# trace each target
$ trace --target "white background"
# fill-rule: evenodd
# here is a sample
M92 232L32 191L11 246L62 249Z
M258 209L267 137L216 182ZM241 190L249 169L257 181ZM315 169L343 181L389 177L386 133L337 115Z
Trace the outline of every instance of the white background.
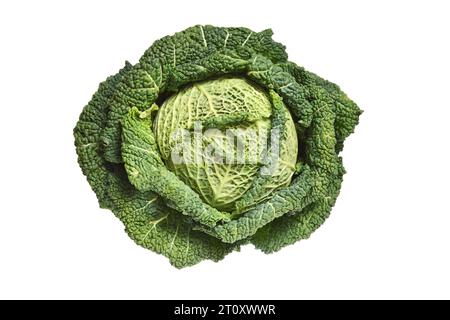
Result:
M139 298L158 299L251 298L255 299L348 298L450 298L449 124L450 120L449 8L446 1L328 1L183 1L126 1L5 1L0 4L0 139L1 143L0 208L0 298ZM137 246L124 233L122 224L108 211L99 209L96 198L77 165L72 130L82 109L101 81L118 70L127 59L134 64L152 41L195 24L212 24L222 26L246 26L256 31L271 27L275 33L274 38L286 45L290 59L337 83L365 110L355 134L347 140L343 156L347 170L341 194L330 218L310 239L288 247L275 254L266 255L247 246L239 253L232 253L219 263L207 262L180 271L169 265L167 259Z

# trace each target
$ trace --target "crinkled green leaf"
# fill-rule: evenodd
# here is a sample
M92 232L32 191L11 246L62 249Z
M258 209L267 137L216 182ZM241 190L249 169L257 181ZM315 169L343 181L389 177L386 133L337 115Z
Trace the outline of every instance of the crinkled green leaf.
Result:
M308 205L301 210L296 210L294 214L282 216L271 223L258 230L256 234L251 238L251 242L259 249L266 253L271 253L277 251L286 246L294 243L300 240L309 238L312 233L323 224L328 217L339 193L340 186L342 181L343 168L341 167L339 174L330 178L328 185L327 196L323 197Z
M132 108L124 119L123 130L122 154L129 180L134 187L140 191L152 191L160 195L165 199L172 202L178 209L182 213L191 217L196 221L211 227L215 226L219 221L225 221L229 220L229 215L222 213L206 204L200 199L199 195L190 188L173 173L166 168L160 157L152 129L152 120L150 116L141 112L136 108Z
M226 244L204 233L193 230L193 223L184 216L165 206L163 201L157 194L150 192L139 192L128 182L125 172L118 173L110 177L110 187L108 191L110 199L112 199L114 213L121 219L129 236L138 244L143 247L168 257L172 265L179 268L193 265L205 259L216 261L223 259L225 255L239 247L233 244Z
M127 72L132 68L128 62L125 67L117 74L108 78L107 80L101 83L97 92L93 95L92 99L83 110L74 131L75 143L79 164L84 174L98 198L99 203L102 208L107 208L109 201L107 194L108 185L107 180L108 172L105 160L102 155L102 146L101 135L108 118L109 112L109 102L118 84Z
M313 199L310 193L312 181L312 173L306 165L300 176L295 179L290 186L275 192L269 200L258 205L253 209L245 213L240 217L225 224L215 227L212 233L214 235L223 241L229 243L233 243L253 235L262 227L268 224L274 220L294 210L298 210L309 204Z
M298 142L294 124L290 114L283 102L280 96L271 89L270 94L273 108L272 123L272 132L278 132L279 137L273 137L277 146L270 146L266 156L267 160L264 166L260 168L259 174L253 180L252 186L240 198L235 204L237 214L244 212L272 196L273 191L289 184L294 173L297 156Z

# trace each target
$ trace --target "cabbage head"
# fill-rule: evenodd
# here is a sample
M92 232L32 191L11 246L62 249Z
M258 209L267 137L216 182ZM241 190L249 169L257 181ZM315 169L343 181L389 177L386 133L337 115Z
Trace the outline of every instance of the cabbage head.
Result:
M128 234L137 244L167 257L174 266L180 268L193 265L205 259L219 261L227 254L249 243L266 253L274 252L301 239L307 239L328 217L339 193L344 170L339 154L347 137L352 133L362 111L334 84L287 60L284 46L272 40L272 30L257 33L245 28L223 28L211 26L195 26L154 42L135 65L128 63L116 74L106 79L83 110L74 131L79 165L97 196L100 206L111 210L123 223Z

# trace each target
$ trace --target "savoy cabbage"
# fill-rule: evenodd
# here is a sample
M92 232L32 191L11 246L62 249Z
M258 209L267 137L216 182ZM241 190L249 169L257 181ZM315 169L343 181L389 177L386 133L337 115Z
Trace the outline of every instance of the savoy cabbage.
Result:
M250 243L268 254L309 236L328 217L340 190L344 170L340 156L344 140L355 130L361 110L336 85L287 60L284 46L272 40L271 29L257 33L245 28L222 28L211 26L195 26L156 41L134 66L128 63L115 75L103 82L81 114L74 131L76 148L80 165L99 201L101 207L111 209L124 224L128 234L139 245L166 256L175 267L191 266L205 259L217 261L244 244Z

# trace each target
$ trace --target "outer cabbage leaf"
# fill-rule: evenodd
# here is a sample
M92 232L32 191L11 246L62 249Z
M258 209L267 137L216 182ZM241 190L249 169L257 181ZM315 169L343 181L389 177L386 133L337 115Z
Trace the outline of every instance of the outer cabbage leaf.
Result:
M298 146L297 136L292 118L288 110L284 104L280 96L271 89L270 94L273 108L272 125L272 132L278 133L278 137L270 138L269 142L272 142L267 153L265 164L261 167L258 175L253 181L252 187L237 201L235 206L237 214L247 211L259 203L271 197L273 192L281 187L288 186L294 173L297 160Z
M171 264L178 268L189 266L206 259L217 261L223 259L225 255L240 248L238 244L226 244L215 238L204 233L193 230L193 221L165 206L165 202L157 195L151 192L139 192L128 182L125 172L119 170L116 174L110 176L109 196L112 200L114 213L121 219L129 236L138 244L143 247L168 257Z
M109 208L110 201L107 196L108 182L108 176L109 174L105 159L103 157L101 135L104 127L108 119L109 111L109 102L118 84L123 78L126 73L133 67L128 62L123 69L117 74L108 78L107 80L101 83L98 90L93 96L91 100L81 113L79 120L74 130L75 143L79 164L90 185L97 196L99 203L102 208Z
M217 222L229 220L229 216L209 206L202 201L199 196L173 173L166 168L159 155L158 150L151 126L152 120L149 112L145 112L141 113L137 108L132 108L125 118L123 126L123 134L122 155L125 162L125 167L130 181L138 191L152 191L160 195L165 199L173 203L180 212L193 218L194 220L211 227L216 225Z

